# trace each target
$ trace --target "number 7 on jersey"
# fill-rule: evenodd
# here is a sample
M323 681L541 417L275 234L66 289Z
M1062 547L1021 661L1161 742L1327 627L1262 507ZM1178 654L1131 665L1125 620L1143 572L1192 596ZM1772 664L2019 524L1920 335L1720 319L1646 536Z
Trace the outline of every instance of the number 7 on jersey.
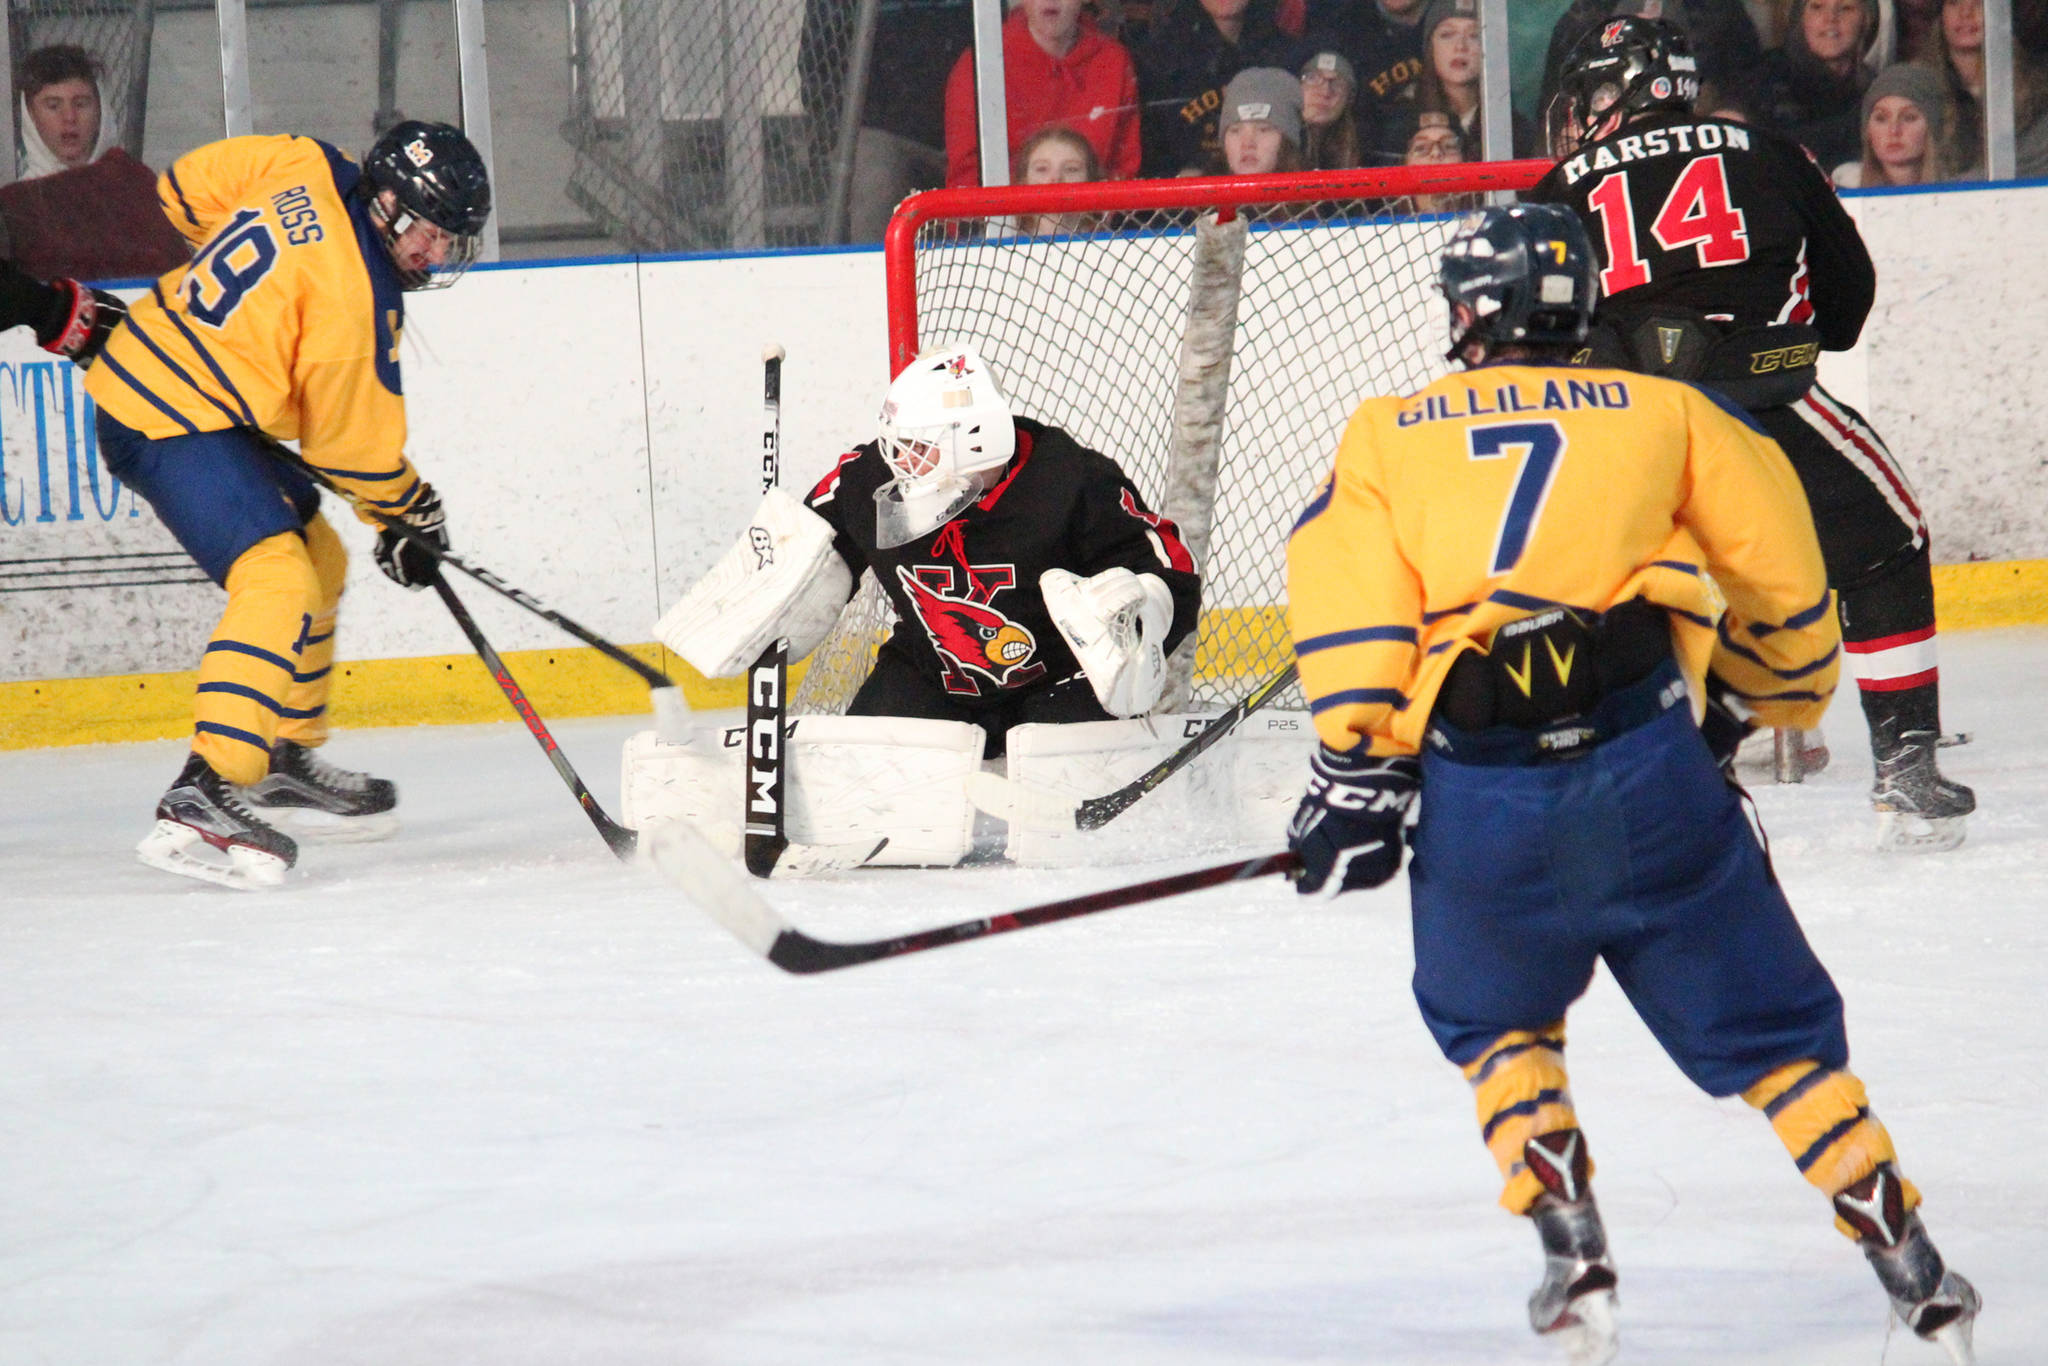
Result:
M1491 460L1517 454L1522 458L1495 540L1488 573L1497 575L1509 571L1522 556L1544 506L1567 441L1561 426L1553 421L1532 421L1477 426L1468 430L1469 455L1472 460Z

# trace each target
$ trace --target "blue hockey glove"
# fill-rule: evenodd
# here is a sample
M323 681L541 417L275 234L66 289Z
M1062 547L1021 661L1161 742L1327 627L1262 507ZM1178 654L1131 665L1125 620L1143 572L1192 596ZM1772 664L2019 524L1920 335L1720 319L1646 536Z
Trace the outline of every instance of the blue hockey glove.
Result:
M1392 878L1402 863L1403 820L1419 789L1420 762L1412 756L1374 757L1362 753L1342 753L1323 745L1312 758L1310 783L1289 826L1288 843L1303 865L1296 881L1297 892L1326 896L1380 886Z

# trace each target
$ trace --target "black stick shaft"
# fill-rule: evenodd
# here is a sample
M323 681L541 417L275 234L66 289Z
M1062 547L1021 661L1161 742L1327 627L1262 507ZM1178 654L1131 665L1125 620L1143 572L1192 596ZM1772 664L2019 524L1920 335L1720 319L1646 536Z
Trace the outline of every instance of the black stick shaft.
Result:
M851 942L819 941L792 929L777 936L768 956L775 965L793 973L811 974L923 951L1236 882L1293 872L1301 866L1293 853L1283 852L1201 869L882 940Z
M614 854L622 860L630 860L637 846L638 833L617 823L604 811L575 771L502 659L448 583L437 574L433 585L497 684Z
M786 831L786 737L787 641L778 639L759 656L747 673L747 738L742 847L745 866L755 877L769 878L789 844ZM779 484L782 349L771 345L764 354L764 417L761 460L762 488L764 495Z

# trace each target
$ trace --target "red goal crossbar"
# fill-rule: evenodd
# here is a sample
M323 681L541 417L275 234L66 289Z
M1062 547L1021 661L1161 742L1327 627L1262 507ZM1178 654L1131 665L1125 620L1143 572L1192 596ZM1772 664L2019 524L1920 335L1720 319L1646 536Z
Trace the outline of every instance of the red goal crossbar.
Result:
M1554 166L1547 159L1248 176L1230 176L945 189L911 195L897 208L885 236L890 365L892 377L914 358L919 346L915 256L920 227L940 219L981 219L1040 213L1099 213L1167 209L1215 209L1225 222L1243 207L1337 199L1390 199L1418 195L1463 194L1527 190Z

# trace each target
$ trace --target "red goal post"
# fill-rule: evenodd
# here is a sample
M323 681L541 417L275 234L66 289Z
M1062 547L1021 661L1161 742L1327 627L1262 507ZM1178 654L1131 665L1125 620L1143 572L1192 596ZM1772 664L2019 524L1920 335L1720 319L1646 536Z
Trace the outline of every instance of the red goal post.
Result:
M1449 166L943 190L911 196L898 209L885 238L891 376L928 344L969 339L983 352L1018 412L1059 426L1120 463L1153 508L1174 519L1204 572L1204 615L1195 643L1176 653L1177 675L1161 709L1229 705L1288 658L1282 613L1285 535L1327 468L1344 421L1365 397L1413 390L1445 371L1446 321L1435 288L1436 258L1462 210L1534 184L1552 164L1533 160ZM798 711L843 710L888 626L887 606L870 580L817 653L795 699Z

